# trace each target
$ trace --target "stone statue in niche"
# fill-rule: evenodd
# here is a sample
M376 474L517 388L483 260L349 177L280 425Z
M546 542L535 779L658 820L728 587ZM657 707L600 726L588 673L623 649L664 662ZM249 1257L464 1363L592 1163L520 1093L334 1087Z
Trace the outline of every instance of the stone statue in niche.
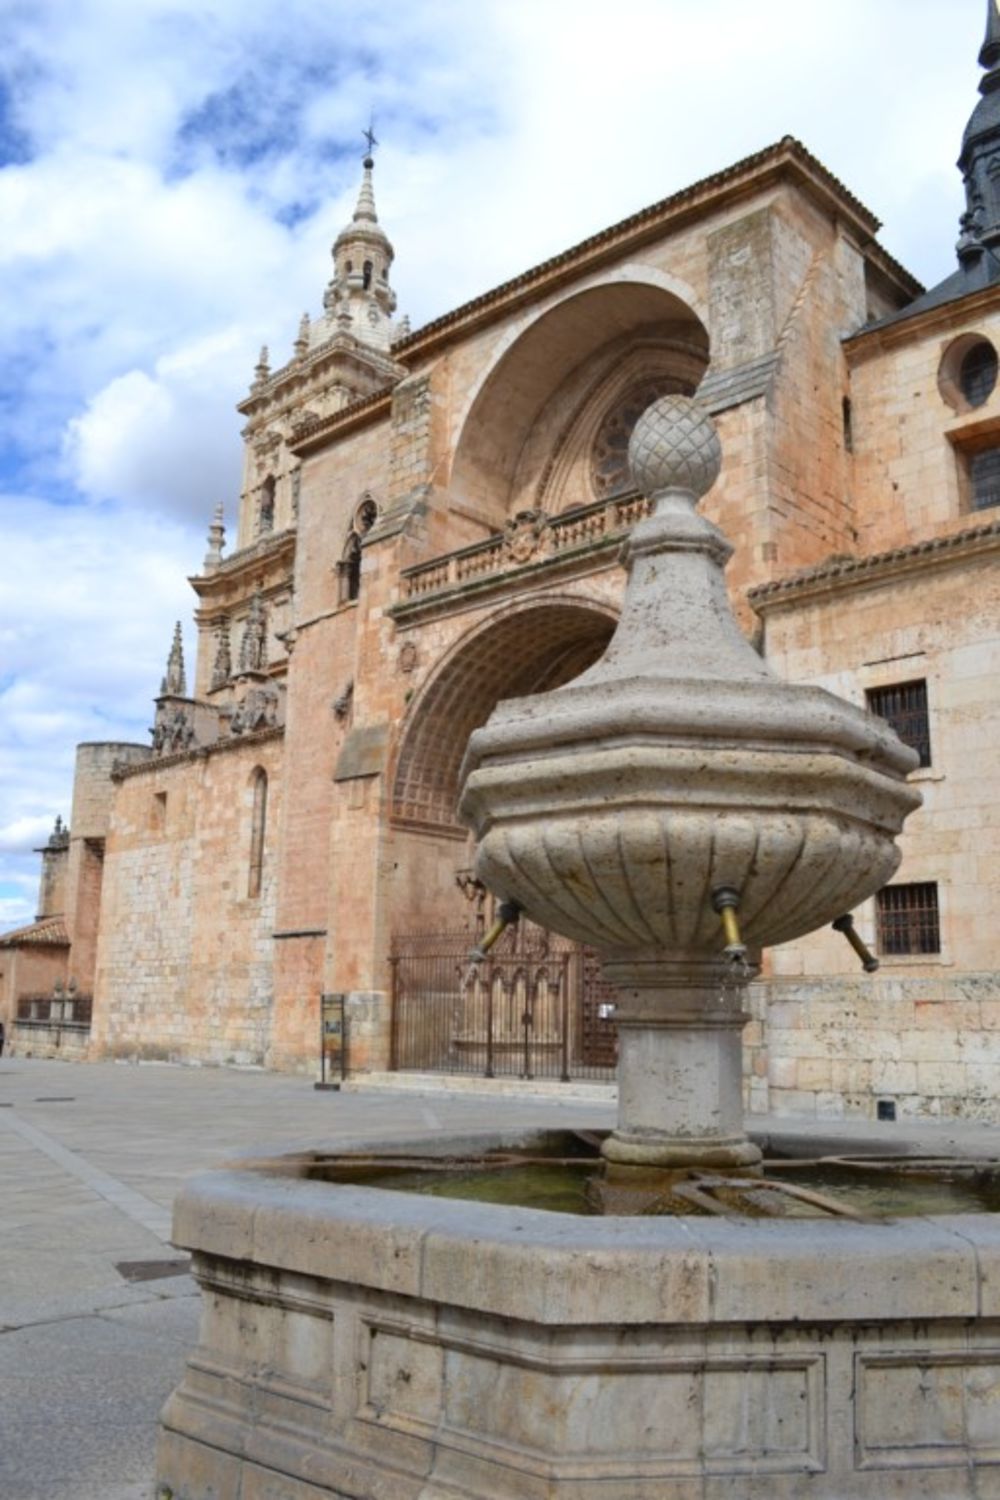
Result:
M252 597L240 647L239 662L239 673L260 672L266 670L267 660L267 629L266 614L259 588Z
M228 618L224 617L219 623L216 635L216 648L211 679L211 690L226 686L232 674L230 631Z

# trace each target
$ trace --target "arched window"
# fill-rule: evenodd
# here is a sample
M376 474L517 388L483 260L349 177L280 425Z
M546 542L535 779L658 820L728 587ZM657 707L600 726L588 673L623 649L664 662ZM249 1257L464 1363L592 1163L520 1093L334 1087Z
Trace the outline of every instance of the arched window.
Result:
M259 897L262 883L267 806L267 773L259 766L253 773L251 780L252 792L252 815L247 894L249 898Z
M370 260L366 260L363 265L363 290L369 290L371 286L373 273L373 264Z
M276 482L274 477L269 475L264 481L261 487L261 492L258 530L261 535L271 532L274 528L275 510L275 498Z
M340 577L340 603L357 600L360 592L361 574L361 541L357 533L352 530L348 537L339 567Z

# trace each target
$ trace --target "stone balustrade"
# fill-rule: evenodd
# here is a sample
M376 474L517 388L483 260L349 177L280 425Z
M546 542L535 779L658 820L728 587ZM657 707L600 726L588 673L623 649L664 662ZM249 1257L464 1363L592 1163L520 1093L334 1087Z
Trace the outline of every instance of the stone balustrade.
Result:
M553 517L524 511L507 523L505 531L460 549L401 571L401 597L403 602L420 600L495 575L506 574L518 568L569 555L577 549L616 539L649 512L649 500L634 492L576 508Z

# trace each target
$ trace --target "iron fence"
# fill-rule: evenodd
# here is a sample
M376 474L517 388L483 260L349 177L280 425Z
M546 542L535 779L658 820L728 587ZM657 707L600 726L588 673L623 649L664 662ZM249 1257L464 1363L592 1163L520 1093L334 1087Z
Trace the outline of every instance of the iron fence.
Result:
M522 922L478 965L468 956L476 938L467 931L397 937L391 959L392 979L391 1066L393 1070L455 1073L569 1081L572 1077L606 1080L614 1077L617 1046L613 992L602 980L596 954Z

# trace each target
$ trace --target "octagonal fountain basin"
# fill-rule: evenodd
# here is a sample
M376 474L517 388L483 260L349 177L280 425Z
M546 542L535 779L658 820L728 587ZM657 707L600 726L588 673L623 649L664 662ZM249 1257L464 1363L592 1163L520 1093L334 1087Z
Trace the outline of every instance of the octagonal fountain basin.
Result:
M918 1214L875 1220L559 1212L326 1180L377 1153L385 1167L415 1153L409 1139L351 1142L232 1166L191 1181L178 1199L173 1240L191 1254L204 1299L200 1341L164 1411L158 1462L158 1500L636 1500L845 1500L1000 1496L1000 1218L989 1212ZM429 1163L495 1154L567 1152L573 1131L554 1140L523 1132L441 1137L418 1145ZM845 1141L822 1154L848 1156L860 1148Z

